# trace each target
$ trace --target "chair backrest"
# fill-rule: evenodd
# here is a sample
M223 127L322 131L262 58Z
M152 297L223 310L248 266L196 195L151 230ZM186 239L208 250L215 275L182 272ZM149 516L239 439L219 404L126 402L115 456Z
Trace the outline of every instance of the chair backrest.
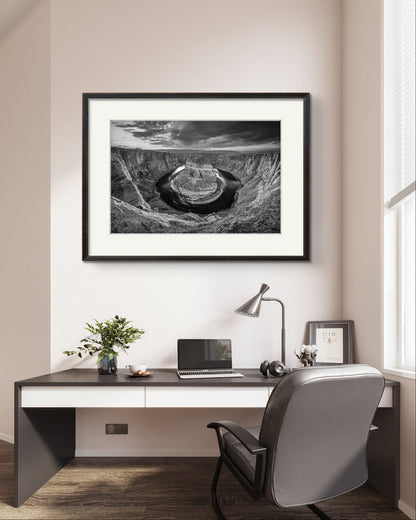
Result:
M384 389L385 380L379 371L366 365L346 365L340 366L302 368L285 376L272 392L265 410L260 433L260 442L268 448L264 490L266 498L281 506L290 506L311 504L334 497L362 485L367 479L366 447L371 423Z

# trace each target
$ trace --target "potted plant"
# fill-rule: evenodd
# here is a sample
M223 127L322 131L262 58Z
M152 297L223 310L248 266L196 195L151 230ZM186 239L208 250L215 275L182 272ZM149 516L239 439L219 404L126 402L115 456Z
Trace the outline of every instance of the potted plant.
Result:
M97 365L99 374L115 374L117 371L117 357L119 353L117 349L126 353L132 343L141 338L145 331L131 326L131 322L115 314L114 318L109 319L102 322L95 320L95 324L86 323L85 329L92 334L80 340L81 345L74 350L67 350L62 352L68 356L77 355L81 358L88 353L91 356L98 355Z

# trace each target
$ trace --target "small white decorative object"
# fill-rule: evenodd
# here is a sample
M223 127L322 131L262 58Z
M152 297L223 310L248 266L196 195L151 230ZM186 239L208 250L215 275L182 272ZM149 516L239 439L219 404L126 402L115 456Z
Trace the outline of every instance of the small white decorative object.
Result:
M296 356L301 362L304 367L310 366L314 365L318 350L317 346L315 345L302 345L299 355L295 348L294 352Z

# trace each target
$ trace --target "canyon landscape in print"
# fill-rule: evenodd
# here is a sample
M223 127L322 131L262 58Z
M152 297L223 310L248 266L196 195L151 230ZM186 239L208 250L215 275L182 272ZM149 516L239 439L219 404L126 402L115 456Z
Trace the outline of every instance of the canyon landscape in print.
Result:
M112 120L110 124L111 144L111 233L129 234L150 233L280 233L281 208L280 121L158 121Z

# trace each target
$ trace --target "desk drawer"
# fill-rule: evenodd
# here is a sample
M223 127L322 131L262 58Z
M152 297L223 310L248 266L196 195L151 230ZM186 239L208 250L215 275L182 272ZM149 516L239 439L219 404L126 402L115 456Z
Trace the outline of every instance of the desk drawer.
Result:
M56 387L50 387L24 386L22 389L22 407L25 408L91 408L117 408L144 407L145 403L144 391L143 387L130 388L114 387L94 387L88 386Z
M239 388L221 387L181 387L183 388L153 387L146 387L146 407L149 408L242 408L264 408L268 399L268 391L267 387L258 388L254 387Z

